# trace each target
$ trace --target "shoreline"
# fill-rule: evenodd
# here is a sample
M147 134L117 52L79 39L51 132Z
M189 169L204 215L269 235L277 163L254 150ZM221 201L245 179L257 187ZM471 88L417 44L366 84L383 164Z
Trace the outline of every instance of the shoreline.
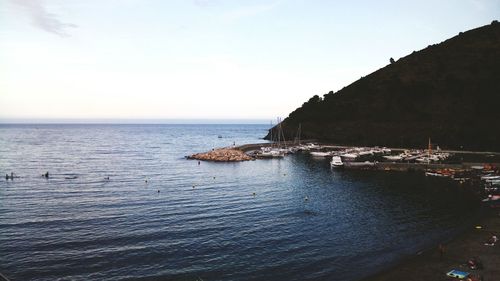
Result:
M428 249L411 256L402 259L393 266L367 277L361 279L358 281L398 281L403 280L408 281L431 280L458 280L446 276L446 273L454 269L467 272L482 278L476 280L496 280L500 274L500 243L498 242L493 246L489 246L483 245L494 232L497 236L500 232L500 210L483 208L479 211L480 219L473 225L469 225L463 230L455 236L441 243L445 248L442 258L438 249L439 244L433 249ZM468 260L474 258L479 258L484 266L484 269L471 270L466 264ZM479 226L482 228L475 228Z

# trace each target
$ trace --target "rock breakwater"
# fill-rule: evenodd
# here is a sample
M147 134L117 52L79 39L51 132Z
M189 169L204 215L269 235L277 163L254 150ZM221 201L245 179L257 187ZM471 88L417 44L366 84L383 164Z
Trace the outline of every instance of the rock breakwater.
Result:
M240 150L232 148L221 148L219 149L214 149L211 151L203 153L199 153L186 157L189 159L193 159L206 161L225 162L234 162L254 160L254 159Z

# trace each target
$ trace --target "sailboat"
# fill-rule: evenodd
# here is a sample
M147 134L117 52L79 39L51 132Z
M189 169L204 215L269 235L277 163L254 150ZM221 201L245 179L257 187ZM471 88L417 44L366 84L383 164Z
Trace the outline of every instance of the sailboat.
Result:
M263 158L283 158L285 154L287 151L285 142L285 149L281 149L281 138L282 136L284 141L284 135L282 131L281 122L281 121L278 117L278 125L277 123L278 130L276 139L277 139L276 147L273 147L274 141L273 134L273 130L271 127L271 141L273 141L273 144L269 147L265 147L261 148L261 153L258 155Z

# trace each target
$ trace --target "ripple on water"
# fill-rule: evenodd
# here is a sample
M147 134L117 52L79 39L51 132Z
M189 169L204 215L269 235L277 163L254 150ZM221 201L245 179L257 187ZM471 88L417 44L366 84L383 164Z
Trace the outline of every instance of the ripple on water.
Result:
M227 145L259 142L268 127L261 125L0 125L0 173L14 172L21 177L13 181L0 181L0 271L15 280L198 280L331 280L332 276L344 280L356 280L390 264L399 258L449 235L471 212L457 203L466 201L459 192L453 196L441 193L435 183L417 175L395 174L329 170L328 161L318 161L302 154L289 156L282 160L254 161L239 163L199 163L183 159L185 155ZM47 171L52 175L48 180L40 176ZM450 192L454 187L442 187Z

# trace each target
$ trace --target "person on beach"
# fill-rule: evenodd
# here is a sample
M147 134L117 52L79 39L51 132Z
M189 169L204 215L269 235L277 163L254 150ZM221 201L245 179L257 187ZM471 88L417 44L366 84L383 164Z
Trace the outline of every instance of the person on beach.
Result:
M445 253L445 246L441 244L439 244L438 249L440 257L441 258L443 258Z

